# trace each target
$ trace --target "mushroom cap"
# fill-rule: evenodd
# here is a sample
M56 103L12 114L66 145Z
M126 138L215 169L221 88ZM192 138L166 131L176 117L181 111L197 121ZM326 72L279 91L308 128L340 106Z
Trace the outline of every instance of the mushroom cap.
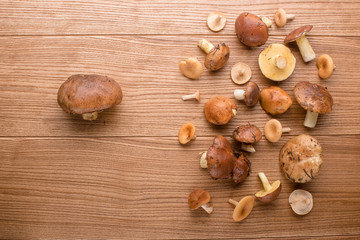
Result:
M208 122L209 122L216 125L223 125L228 123L235 115L233 111L234 109L236 112L236 106L234 102L230 99L226 97L221 96L217 96L212 98L208 100L204 106L204 110L205 116Z
M280 27L284 27L287 22L287 18L285 10L281 8L279 8L276 12L274 18L274 20L277 26Z
M271 119L265 124L264 129L264 134L266 139L271 142L278 142L280 139L282 135L282 127L281 122L275 119Z
M179 66L180 71L184 74L183 75L191 79L195 79L199 78L202 74L203 73L203 69L202 64L198 61L196 57L192 57L190 58L189 58L184 61L180 61Z
M232 177L234 182L236 183L240 183L244 181L249 175L250 171L251 163L246 157L243 152L238 152L240 153L234 153L235 157L237 158L235 162L235 165L232 172Z
M214 31L215 32L221 31L225 26L226 22L226 18L224 14L220 12L213 12L209 14L207 18L207 24L210 30ZM218 18L219 17L221 18Z
M303 81L305 82L298 82L295 86L294 91L295 97L300 106L309 111L318 113L322 114L331 112L332 110L333 101L332 97L328 91L323 87L319 85Z
M287 92L280 88L276 86L270 86L270 87L262 89L261 93L260 94L260 102L261 106L266 112L270 114L275 115L281 114L287 111L290 106L292 105L292 101L291 98Z
M191 123L185 123L180 129L178 135L178 139L181 144L185 144L189 142L194 138L195 134L195 126Z
M234 210L233 215L233 220L237 222L241 221L247 217L251 212L254 206L254 202L255 202L254 198L251 196L245 196L247 197L242 198L237 205Z
M196 189L192 192L191 192L188 198L189 209L194 210L202 206L203 205L207 204L210 200L211 199L210 196L209 192L203 189Z
M73 114L79 114L90 113L100 111L121 103L122 99L122 90L118 83L111 78L106 76L96 75L89 75L77 74L69 77L59 88L57 97L58 103L65 112Z
M289 203L292 209L296 214L301 215L305 215L309 213L312 210L313 206L313 200L312 195L310 192L300 189L296 189L290 194L289 199Z
M279 195L281 191L281 185L280 180L276 180L278 181L273 182L273 184L271 184L271 189L268 191L265 190L265 189L258 191L255 195L259 201L268 203L269 202L274 201Z
M244 63L240 62L238 62L232 67L231 72L231 78L234 83L240 85L244 84L249 81L252 75L252 72L250 66ZM244 73L241 73L242 70L244 70Z
M235 31L238 38L240 42L241 42L245 45L251 47L261 46L261 45L265 44L268 38L268 29L265 23L257 16L253 14L246 12L244 12L237 17L235 24Z
M288 34L284 40L284 43L286 43L294 41L302 36L308 32L310 32L313 27L312 25L306 25L301 27L300 27L294 30Z
M335 66L332 58L327 54L323 54L318 58L317 65L318 69L319 69L318 73L319 75L322 79L326 79L330 77L333 72Z
M247 85L244 96L244 101L246 105L250 107L256 105L260 98L260 90L258 86L255 82L251 82Z
M267 48L262 51L259 56L258 61L261 71L264 76L274 81L282 81L287 79L293 72L295 68L296 63L296 59L289 48L282 44L270 44ZM285 68L281 69L277 67L272 58L280 55L286 59L286 64Z
M220 43L210 50L209 54L206 57L204 64L206 68L212 71L215 71L220 69L226 64L228 60L230 55L230 51L228 46L224 43Z
M300 183L305 183L310 181L317 176L321 166L322 162L322 148L318 141L314 138L308 135L303 134L289 140L280 150L279 159L280 167L284 174L291 182Z
M251 144L256 143L262 138L262 134L260 130L256 126L249 124L241 126L240 126L233 131L233 138L237 141L243 143Z

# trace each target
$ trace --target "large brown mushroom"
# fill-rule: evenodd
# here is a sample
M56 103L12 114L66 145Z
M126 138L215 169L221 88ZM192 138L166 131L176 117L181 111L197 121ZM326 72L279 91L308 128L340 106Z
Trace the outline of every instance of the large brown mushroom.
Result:
M257 16L253 14L246 12L244 12L238 16L235 22L235 31L238 38L240 42L241 42L245 45L251 47L261 46L261 45L265 44L268 38L268 28L264 22Z
M286 43L296 41L304 62L308 62L314 59L316 55L315 54L308 40L305 35L306 35L306 33L310 32L313 26L311 25L307 25L296 29L288 34L286 38L284 39L284 43Z
M84 120L94 120L98 117L98 112L113 107L113 106L121 103L122 99L122 90L118 83L111 78L106 76L96 75L89 75L77 74L69 77L61 86L58 91L57 99L60 106L65 112L72 114L82 115Z
M204 110L205 116L208 122L209 122L216 125L224 125L228 123L236 114L237 113L236 108L237 110L235 103L230 99L226 97L221 96L217 96L212 98L208 100L204 106Z
M233 137L236 141L241 143L241 149L248 152L255 152L255 148L252 145L258 142L259 142L262 137L262 134L260 130L256 126L249 124L241 126L240 126L233 131Z
M228 60L230 55L230 51L228 46L224 43L221 43L215 46L210 42L205 39L201 39L198 43L198 47L206 53L207 55L204 63L205 67L211 71L216 71L220 69L226 64Z
M188 198L188 202L190 210L194 210L199 208L200 207L204 209L208 214L211 214L213 211L213 207L209 204L210 198L211 200L210 195L208 191L201 189L196 189L192 192L191 192Z
M287 92L280 88L276 86L270 86L270 87L262 89L261 93L260 94L260 102L261 106L266 112L270 114L275 115L281 114L287 111L290 106L292 105L292 101L291 98Z

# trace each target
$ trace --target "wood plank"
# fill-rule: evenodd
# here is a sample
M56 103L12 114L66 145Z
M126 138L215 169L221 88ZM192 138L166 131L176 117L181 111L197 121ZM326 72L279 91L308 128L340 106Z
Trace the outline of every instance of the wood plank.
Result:
M315 60L306 65L302 60L295 45L289 45L297 59L297 66L292 76L284 82L276 83L266 79L260 72L257 62L258 55L263 48L246 49L233 37L207 36L210 41L217 42L224 41L228 43L231 49L231 56L228 64L221 70L215 73L205 70L201 79L192 81L184 77L178 69L178 61L194 55L203 62L204 54L195 46L199 36L69 36L67 37L1 37L0 54L0 111L3 115L0 119L0 136L176 136L180 126L187 122L194 122L199 136L212 136L220 133L229 135L236 126L250 122L262 127L270 117L261 108L259 104L251 109L245 107L243 103L236 101L240 113L228 125L221 127L213 127L207 123L203 115L203 105L211 96L222 95L232 98L233 90L240 87L230 81L230 70L233 64L239 61L247 62L252 68L254 80L261 88L272 85L279 85L292 96L294 103L288 112L278 117L285 125L293 129L292 134L296 135L306 131L317 135L360 134L360 128L355 127L360 121L360 97L358 93L360 82L355 79L360 68L360 63L354 60L360 53L360 38L348 37L308 37L318 55L328 53L332 55L337 66L336 70L331 78L325 81L318 79ZM56 100L57 90L67 77L77 73L93 73L111 76L119 82L123 89L124 95L123 103L115 108L101 113L98 121L87 122L64 113L58 105ZM296 82L305 80L321 84L328 87L334 98L334 108L332 113L320 116L316 129L310 130L302 126L305 112L295 101L292 90ZM201 103L181 101L181 96L195 91L200 89L202 98ZM269 43L281 42L282 37L271 37Z
M319 177L309 184L296 186L287 181L280 173L278 165L278 151L289 136L284 136L278 144L270 144L263 139L257 145L257 153L247 155L252 162L252 173L245 182L237 186L227 181L211 180L206 170L200 168L199 164L198 153L208 148L212 141L211 137L200 137L187 146L180 145L175 137L67 138L0 138L0 235L0 239L33 239L41 238L52 239L67 238L104 239L114 238L131 239L141 238L184 239L226 239L241 238L245 239L260 238L306 238L320 236L334 240L339 235L360 236L360 195L358 188L360 181L359 168L360 140L359 135L342 135L337 137L327 136L316 136L323 148L323 164ZM260 171L264 171L272 182L278 178L282 181L283 187L279 199L270 205L257 206L248 219L241 223L234 223L231 217L233 208L227 203L228 198L240 199L244 195L254 194L262 187L256 175ZM314 208L308 216L299 217L292 213L287 199L291 191L296 188L302 188L310 191L314 198ZM206 188L211 194L215 212L209 216L203 211L189 211L187 204L188 195L194 188Z
M346 36L360 36L360 18L359 14L353 14L360 11L360 1L349 0L345 1L341 0L333 1L290 0L281 2L277 2L269 0L261 0L241 2L233 1L210 2L205 0L191 1L192 0L178 1L161 0L135 1L101 0L59 1L51 1L3 0L0 4L0 35L56 35L79 34L192 34L207 34L211 33L206 24L206 18L209 13L215 11L222 11L227 17L227 27L218 34L234 34L234 23L237 16L244 11L248 11L258 15L272 18L279 7L286 9L289 13L296 14L296 19L281 29L274 27L270 30L272 35L285 35L293 29L308 24L315 25L313 35Z

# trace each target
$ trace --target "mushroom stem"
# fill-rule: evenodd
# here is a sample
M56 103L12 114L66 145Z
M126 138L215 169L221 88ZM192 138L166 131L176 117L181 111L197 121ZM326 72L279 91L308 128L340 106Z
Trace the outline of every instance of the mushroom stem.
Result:
M213 207L208 203L201 206L208 214L211 214L213 211Z
M249 144L243 143L241 145L241 149L245 151L253 153L254 152L256 152L255 148L251 145L253 144Z
M236 206L238 205L236 204L240 203L232 199L229 199L228 202L233 205Z
M91 121L96 120L98 116L98 112L93 112L91 113L86 113L82 114L82 118L85 120Z
M232 111L234 115L235 117L237 113L237 110L236 109L232 109Z
M216 20L215 18L216 23L218 23L222 20L223 16L221 15L217 15Z
M286 18L289 20L293 20L295 18L295 14L286 14Z
M308 40L305 35L304 33L300 38L296 39L296 42L298 46L303 59L306 62L308 62L314 59L316 55L315 54Z
M198 46L199 48L207 54L214 48L214 45L210 42L205 39L201 39L200 41L199 39Z
M192 99L197 99L195 100L200 101L200 93L198 89L194 94L186 95L182 96L182 98L184 101Z
M200 164L201 168L207 168L207 159L206 161L207 155L207 151L202 152L200 153L201 155L200 160Z
M310 111L311 110L308 110L304 121L304 126L311 128L314 128L317 122L318 114L318 113Z
M266 176L263 172L259 172L261 173L258 173L258 175L262 183L265 190L265 192L269 192L271 190L271 186Z
M272 22L268 17L261 17L261 19L265 24L268 28L271 28Z
M235 91L234 89L234 95L235 99L240 100L244 100L245 96L245 90L236 89Z
M242 69L238 72L238 76L243 76L246 71L244 68Z
M281 55L277 55L273 57L272 60L273 64L277 66L279 69L283 69L287 66L287 62L285 57Z
M288 127L284 128L282 128L282 133L287 133L291 131L292 130Z

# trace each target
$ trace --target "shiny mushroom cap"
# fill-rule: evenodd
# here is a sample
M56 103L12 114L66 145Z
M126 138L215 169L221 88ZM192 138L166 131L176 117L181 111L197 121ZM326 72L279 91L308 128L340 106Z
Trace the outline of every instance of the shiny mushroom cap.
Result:
M313 206L313 200L312 195L310 192L300 189L296 189L290 194L289 199L289 203L292 209L296 214L301 215L305 215L309 213L312 210Z
M260 130L256 126L249 124L241 126L240 126L236 129L233 132L233 138L237 141L243 143L251 144L256 143L262 138L262 134Z
M280 150L279 159L280 167L284 174L291 182L300 183L305 183L310 181L317 176L321 166L322 162L322 148L318 141L314 138L308 135L303 134L289 140Z
M202 64L198 61L196 57L192 57L190 58L189 58L184 61L180 61L179 66L179 68L183 75L189 78L190 79L195 79L199 78L202 74L203 73L203 69Z
M291 98L287 92L280 88L275 86L270 86L270 87L262 89L261 93L260 94L260 102L261 106L266 112L270 114L275 115L281 114L287 111L290 106L292 105L292 101Z
M206 68L212 71L215 71L220 69L226 64L228 60L230 55L230 51L228 46L224 43L220 43L210 50L210 51L206 57L204 64Z
M231 78L234 83L240 85L244 84L249 81L252 75L252 72L250 66L244 63L240 62L234 65L231 70Z
M223 125L228 123L236 114L236 106L234 102L230 99L226 97L221 96L217 96L212 98L208 100L204 106L204 110L205 116L208 122L209 122L216 125Z
M246 12L244 12L237 17L235 24L235 31L238 38L240 42L241 42L245 45L251 47L261 46L261 45L265 44L268 38L268 29L266 25L260 18L253 14Z
M251 82L247 85L244 96L244 101L246 105L246 106L251 107L255 105L259 101L260 97L260 90L258 86L255 82Z
M226 18L224 14L220 12L213 12L209 14L207 18L207 24L210 30L214 31L215 32L221 31L225 26L226 24Z
M189 142L195 138L195 126L191 123L185 123L180 129L178 135L178 139L181 144L185 144Z
M312 30L313 26L311 25L306 25L301 27L300 27L294 30L288 34L284 40L284 43L292 42L301 37L308 32L310 32Z
M196 189L192 192L191 192L188 198L189 209L193 210L197 209L203 205L207 204L210 200L211 199L210 196L209 192L203 189Z
M300 106L309 111L318 113L323 114L328 113L332 111L333 99L329 92L323 87L319 85L308 82L298 82L295 86L294 91L295 97Z

